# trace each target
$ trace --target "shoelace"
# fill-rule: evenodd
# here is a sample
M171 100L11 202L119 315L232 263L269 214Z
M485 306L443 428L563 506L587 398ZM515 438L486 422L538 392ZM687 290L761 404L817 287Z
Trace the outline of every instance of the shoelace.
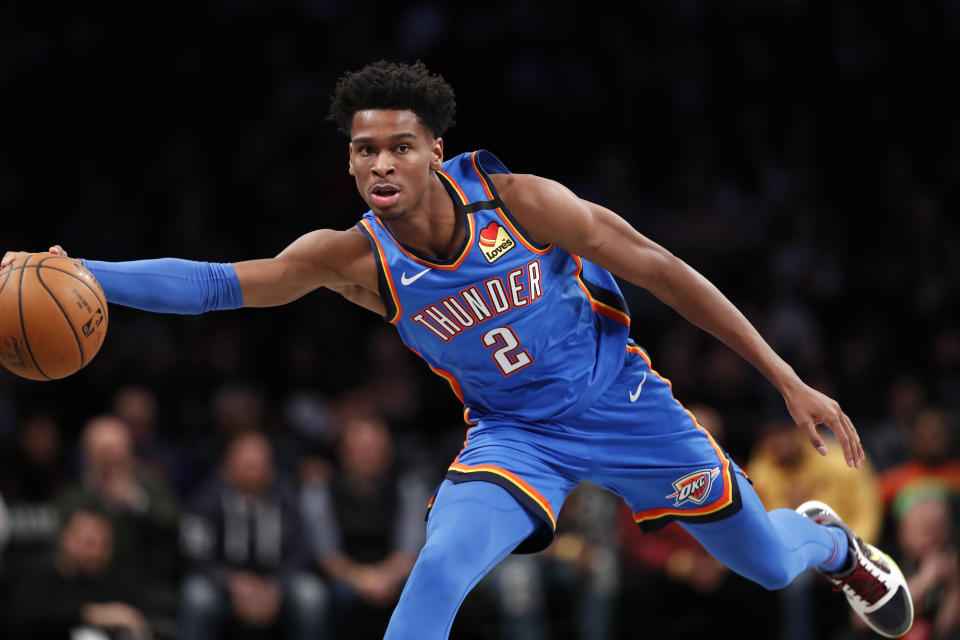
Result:
M834 591L841 591L846 585L854 592L855 596L865 601L870 605L874 604L887 594L889 588L881 579L865 566L859 560L856 567L850 574L839 581L834 587Z

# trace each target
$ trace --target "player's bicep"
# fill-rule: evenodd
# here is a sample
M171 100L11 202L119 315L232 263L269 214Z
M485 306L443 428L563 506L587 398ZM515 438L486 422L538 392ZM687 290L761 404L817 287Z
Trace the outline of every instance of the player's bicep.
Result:
M300 237L274 258L244 261L233 264L242 288L244 306L249 307L275 306L295 300L320 287L351 284L342 275L342 267L347 260L343 246L343 232L324 229L311 232Z
M619 215L599 205L583 201L591 210L592 230L589 236L589 241L581 247L579 255L618 276L636 285L652 290L659 287L665 273L676 259L670 252L638 231Z
M507 206L520 223L536 241L546 244L553 244L590 261L635 284L646 287L653 286L673 256L659 245L642 235L625 220L607 208L582 199L561 184L534 176L513 176L512 180L504 181L503 198L508 200L504 190L511 196Z

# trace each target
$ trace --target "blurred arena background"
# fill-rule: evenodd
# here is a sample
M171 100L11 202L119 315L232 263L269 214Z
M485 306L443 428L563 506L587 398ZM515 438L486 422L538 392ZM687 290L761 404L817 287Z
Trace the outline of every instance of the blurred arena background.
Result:
M854 474L832 459L813 459L782 422L787 416L776 392L732 353L641 291L625 286L636 339L692 409L749 472L768 507L794 506L812 494L835 501L842 516L896 553L919 599L913 638L960 638L960 574L955 553L960 465L956 449L960 395L960 115L956 65L960 57L960 2L649 1L616 10L594 3L350 3L343 0L211 0L195 3L13 2L0 6L0 203L2 248L37 251L59 242L75 257L118 260L166 256L223 261L272 256L301 234L318 227L348 228L366 210L346 170L346 139L324 118L337 75L378 59L421 60L454 85L459 121L445 139L447 154L487 147L512 169L558 179L582 196L610 207L717 283L804 378L838 399L859 429L873 467ZM53 638L79 626L113 627L115 637L253 637L378 638L422 532L422 507L464 438L457 400L378 318L322 290L282 309L225 312L199 317L162 316L113 307L107 342L92 364L73 378L39 385L0 371L0 536L0 637ZM509 560L469 597L452 631L455 640L689 638L708 633L789 640L868 638L814 576L773 594L726 573L675 528L645 538L628 523L617 501L587 485L563 509L560 538L548 553Z

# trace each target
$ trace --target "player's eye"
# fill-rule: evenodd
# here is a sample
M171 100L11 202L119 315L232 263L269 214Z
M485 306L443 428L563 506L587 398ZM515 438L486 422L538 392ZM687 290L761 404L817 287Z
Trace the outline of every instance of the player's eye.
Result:
M358 151L360 155L367 156L373 154L373 148L368 145L364 145L359 147Z
M397 152L402 154L408 152L413 149L409 145L405 144L401 144L396 147Z

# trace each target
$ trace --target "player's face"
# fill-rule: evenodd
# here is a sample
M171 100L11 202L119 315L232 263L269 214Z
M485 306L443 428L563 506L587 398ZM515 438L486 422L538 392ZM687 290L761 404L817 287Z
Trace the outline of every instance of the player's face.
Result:
M377 110L361 110L354 115L351 134L349 165L351 175L355 177L360 195L380 219L391 220L405 216L423 202L434 171L440 169L443 159L443 139L433 137L430 131L420 123L415 114L408 110Z

